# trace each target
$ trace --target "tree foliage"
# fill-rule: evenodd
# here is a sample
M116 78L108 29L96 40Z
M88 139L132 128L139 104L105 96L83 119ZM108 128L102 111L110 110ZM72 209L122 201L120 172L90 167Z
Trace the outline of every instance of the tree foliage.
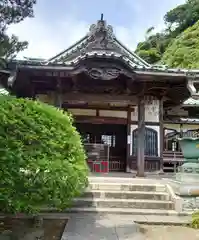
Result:
M29 17L33 17L33 5L36 4L36 0L1 0L0 3L0 27L1 31L5 30L8 25L22 21L24 18Z
M188 0L186 3L178 6L172 10L166 13L166 14L164 17L164 19L167 24L170 28L173 28L172 34L175 36L176 36L185 30L189 27L195 24L199 19L199 1L197 0Z
M147 61L152 64L153 64L161 60L162 55L164 52L170 41L169 37L165 34L167 33L162 33L150 34L152 33L151 31L149 35L149 31L147 30L146 40L143 42L139 43L135 52L146 61Z
M23 50L27 47L28 43L27 41L22 41L24 42L19 41L18 37L17 37L14 35L12 35L11 37L7 36L9 35L3 34L0 40L0 56L1 56L6 60L12 59L15 58L17 53Z
M188 28L194 25L199 19L199 0L189 0L184 4L180 5L166 13L164 17L166 27L163 31L159 33L155 33L152 31L147 31L147 35L145 41L138 44L136 51L137 54L150 63L153 64L161 61L164 54L167 49L172 43L172 42L176 40L174 39L180 37L178 36ZM148 30L154 30L153 27ZM190 50L191 46L190 44L189 48ZM194 49L194 44L193 47Z
M18 23L23 20L27 17L33 17L33 7L36 2L36 0L1 0L0 3L0 59L4 59L9 60L13 58L17 55L17 53L23 50L27 47L28 43L26 41L22 42L20 42L16 36L12 35L13 36L8 36L6 32L7 28L10 24L14 24Z
M199 21L191 27L186 30L177 37L170 45L166 50L161 61L165 64L171 67L178 68L199 68Z
M25 99L19 99L10 96L0 95L0 102L1 109L0 114L0 119L1 123L0 128L0 156L1 162L0 177L1 181L0 202L0 211L6 213L11 213L15 212L19 213L26 212L34 213L41 207L56 207L61 209L69 206L73 198L79 195L87 185L87 165L85 159L85 154L80 137L72 123L71 117L67 114L53 107L40 102L33 101Z

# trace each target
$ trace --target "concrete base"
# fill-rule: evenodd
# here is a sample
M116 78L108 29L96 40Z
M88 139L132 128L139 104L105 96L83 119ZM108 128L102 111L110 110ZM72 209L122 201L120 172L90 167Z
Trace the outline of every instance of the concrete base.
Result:
M199 174L195 173L182 173L178 172L180 173L176 173L176 180L181 182L183 183L190 184L188 183L192 184L196 184L199 185Z
M176 194L180 196L190 196L199 197L199 184L195 183L190 183L179 181L174 180L170 180L170 184L173 189L175 193Z
M199 208L199 183L195 182L196 183L189 181L186 182L182 181L170 180L169 184L178 198L178 200L181 199L177 202L182 206L179 206L179 209L181 209L181 211L191 211L198 210Z
M171 181L171 185L173 188L175 193L180 196L186 196L191 197L189 196L195 197L199 197L199 174L195 173L189 173L180 172L176 173L176 180Z

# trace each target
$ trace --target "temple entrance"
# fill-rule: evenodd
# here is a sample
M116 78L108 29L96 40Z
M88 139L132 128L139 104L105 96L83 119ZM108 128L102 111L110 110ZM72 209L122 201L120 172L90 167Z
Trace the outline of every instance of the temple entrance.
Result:
M105 158L108 158L109 165L108 167L109 171L125 171L126 169L126 163L127 133L127 129L126 125L114 124L104 124L82 123L76 123L77 130L79 131L83 139L85 146L93 146L99 144L98 146L108 146L108 150L107 151L105 147L104 150L107 153L103 154L106 155Z

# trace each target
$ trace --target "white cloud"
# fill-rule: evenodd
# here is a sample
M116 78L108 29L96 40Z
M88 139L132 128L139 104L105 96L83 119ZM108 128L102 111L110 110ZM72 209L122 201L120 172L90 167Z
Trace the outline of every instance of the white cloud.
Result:
M116 26L114 29L115 34L119 41L120 41L125 44L126 47L132 50L136 47L135 44L135 39L133 39L133 34L131 30L131 29L121 26Z
M8 32L10 34L14 34L18 36L20 40L27 40L29 43L29 47L18 55L19 58L26 57L45 58L49 58L55 55L64 50L84 36L88 32L90 23L82 20L78 20L77 14L71 11L69 16L68 14L63 19L63 15L55 21L45 19L45 16L42 16L42 12L35 14L35 18L31 19L27 19L20 23L9 27ZM132 13L132 23L125 27L125 26L120 25L113 26L115 34L120 41L130 49L133 50L135 49L138 42L144 40L146 29L154 25L156 31L158 31L164 27L164 23L162 18L164 13L167 11L169 6L161 8L161 13L153 9L153 12L151 12L154 6L150 6L149 2L147 2L147 5L145 0L137 0L135 5L135 1L131 0L125 0L125 3L129 6L127 7L135 10ZM184 2L184 0L167 0L170 2L176 2L171 4L173 7L178 4ZM159 4L159 9L162 4L163 3ZM149 15L146 14L147 10ZM134 12L136 16L133 16Z
M57 54L67 48L74 43L84 36L85 36L89 29L90 24L83 21L78 21L73 18L68 18L56 24L56 26L51 26L43 21L36 18L31 19L27 19L19 24L10 26L7 33L17 35L21 41L28 41L29 45L27 49L22 52L18 55L18 58L28 57L43 58L47 59ZM137 39L134 38L135 35L132 30L122 26L113 26L114 32L119 40L132 50L136 47Z
M135 1L131 0L124 0L124 4L126 4L127 8L132 10L130 10L134 16L135 21L133 22L132 23L131 29L129 29L130 33L134 36L134 42L133 46L136 46L139 42L144 40L146 31L151 27L155 27L153 33L160 32L165 29L164 15L170 10L174 8L178 5L185 3L186 0L168 0L164 1L156 0L139 0Z
M53 56L62 51L78 40L86 34L88 30L87 22L80 21L70 18L65 19L64 21L60 22L55 26L51 26L50 24L35 18L32 19L27 19L19 24L10 26L7 33L17 35L21 41L25 40L29 42L28 49L22 52L17 56L22 59L24 55L26 57L45 58L49 58Z

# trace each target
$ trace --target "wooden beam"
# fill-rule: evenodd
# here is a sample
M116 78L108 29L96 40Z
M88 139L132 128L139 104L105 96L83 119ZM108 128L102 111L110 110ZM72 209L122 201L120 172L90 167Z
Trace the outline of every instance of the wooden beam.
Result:
M74 93L69 93L71 92L64 94L63 99L64 102L71 101L80 101L83 103L117 103L121 102L123 104L129 105L133 105L137 103L137 99L136 96L124 95L120 95L102 94L92 94Z
M62 101L63 103L62 96L62 90L61 92L62 87L62 83L60 78L58 78L57 81L57 87L56 85L57 91L55 93L55 103L54 103L57 108L62 108Z
M131 135L131 114L133 110L131 107L132 106L129 106L127 114L127 149L126 164L126 172L130 172L132 168L132 165L130 157L131 140L132 136Z
M137 151L137 176L140 177L144 177L145 175L144 171L145 171L145 134L145 105L144 96L140 96L138 99L138 133L137 140L138 138Z
M62 106L64 108L71 109L69 108L78 109L91 109L102 110L119 111L128 111L128 106L111 106L107 104L108 105L103 105L91 104L87 105L89 104L71 104L63 103ZM134 110L132 107L131 111L133 112Z
M110 117L106 117L90 116L74 116L75 122L80 123L84 123L101 124L110 124L112 125L117 124L126 125L127 123L127 119L122 118Z

